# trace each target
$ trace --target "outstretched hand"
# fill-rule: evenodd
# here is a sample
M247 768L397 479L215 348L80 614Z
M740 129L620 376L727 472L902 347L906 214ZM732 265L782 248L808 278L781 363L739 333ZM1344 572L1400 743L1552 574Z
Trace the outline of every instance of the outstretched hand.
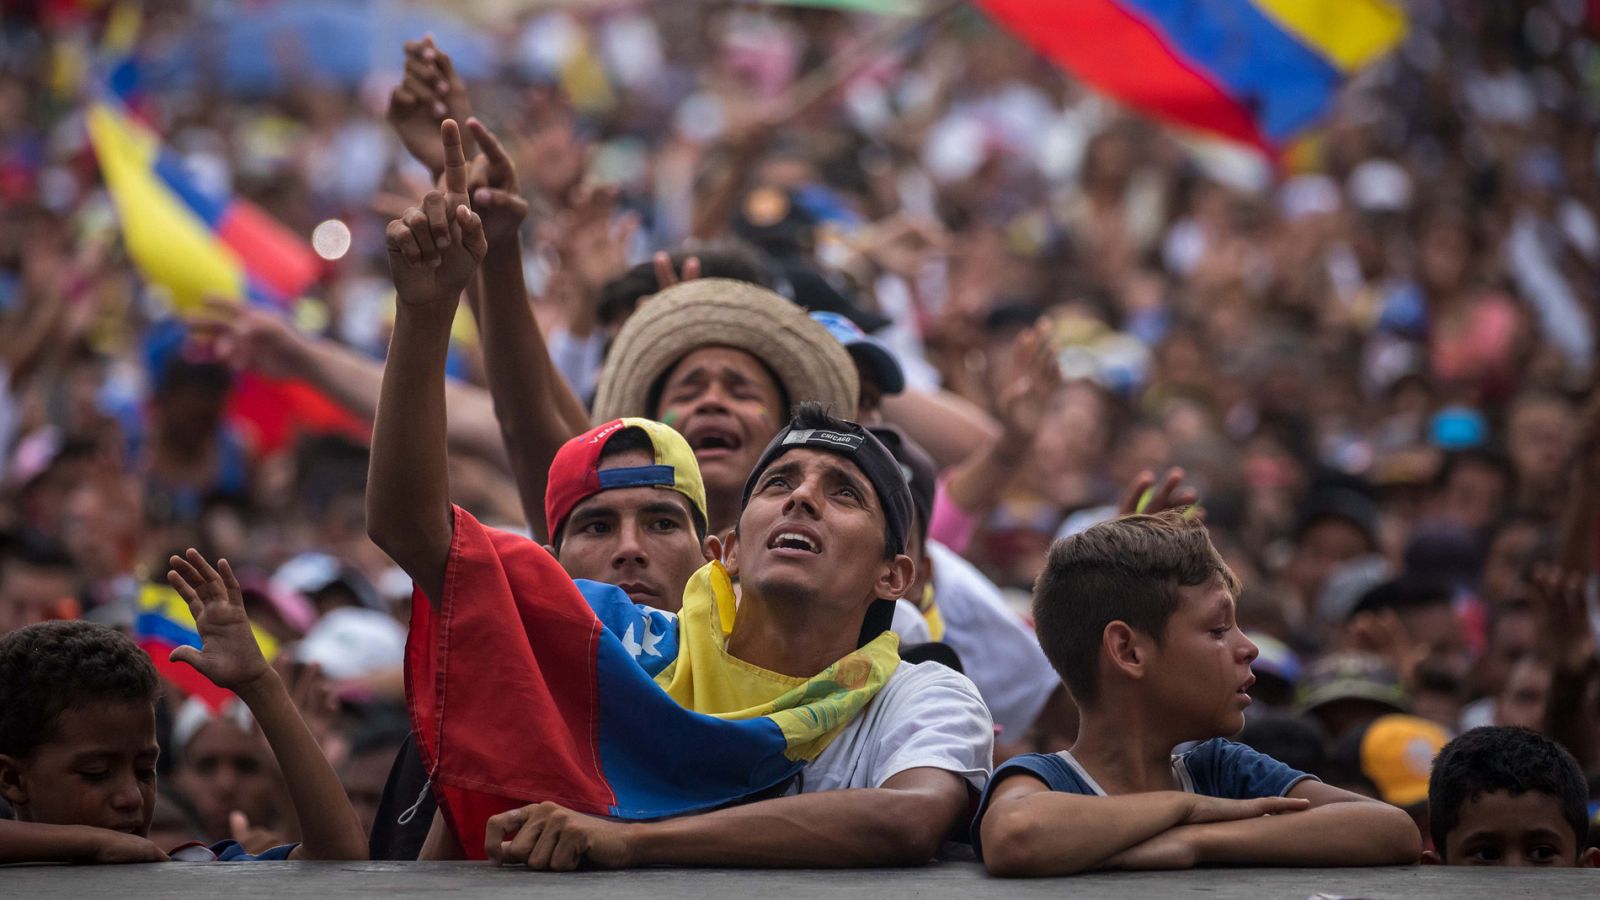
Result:
M1051 325L1048 319L1042 319L1021 334L1014 346L1007 382L999 391L998 404L1004 442L1020 454L1033 445L1048 406L1062 382L1060 370L1048 337Z
M175 555L169 558L170 569L167 579L189 606L203 643L202 649L182 645L171 652L170 660L190 665L218 686L239 693L271 675L271 670L257 643L245 610L241 588L228 562L224 558L215 569L197 550L190 548L184 557Z
M445 162L436 138L440 124L447 116L461 122L471 114L470 102L464 83L454 69L450 56L435 45L429 34L419 41L410 41L405 44L404 78L391 94L387 118L408 151L437 178L444 172Z
M1540 566L1532 574L1530 584L1535 610L1541 623L1541 651L1556 673L1577 678L1589 672L1596 663L1596 640L1589 621L1586 588L1587 578L1580 573L1566 572L1555 566Z
M1144 471L1130 483L1119 505L1118 515L1154 514L1173 509L1193 508L1195 517L1203 517L1203 510L1195 505L1198 501L1198 491L1181 485L1186 472L1175 467L1168 470L1157 488L1154 472Z
M423 199L421 207L413 207L387 227L386 239L391 271L400 303L413 306L454 305L486 254L487 241L482 220L468 205L468 170L460 128L454 120L446 119L440 129L444 158L443 191L430 191Z
M246 303L221 298L207 298L199 311L189 317L188 322L195 333L213 336L213 352L234 370L257 372L269 378L293 378L302 374L304 353L312 338L278 315Z

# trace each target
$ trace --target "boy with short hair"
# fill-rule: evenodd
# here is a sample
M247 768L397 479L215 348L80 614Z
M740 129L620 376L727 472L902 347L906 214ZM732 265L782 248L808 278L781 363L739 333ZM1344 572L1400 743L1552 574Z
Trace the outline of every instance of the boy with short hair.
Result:
M151 661L129 638L107 627L78 620L34 624L0 638L0 793L15 810L17 821L0 821L0 863L66 861L91 862L143 862L168 860L168 854L147 839L156 802L156 701L160 687ZM169 581L193 611L203 647L182 646L172 652L172 659L190 664L217 685L234 691L249 707L280 763L304 839L253 856L233 841L222 841L209 848L188 847L176 858L227 861L262 859L365 859L365 836L335 773L300 716L285 686L263 657L250 628L238 582L225 559L215 570L192 548L186 558L170 557Z
M973 829L976 847L991 873L1010 876L1065 874L1102 868L1175 869L1203 864L1317 866L1403 864L1417 861L1421 836L1403 811L1324 784L1250 748L1222 739L1242 729L1257 648L1240 632L1234 615L1239 583L1217 553L1203 526L1174 511L1155 516L1129 516L1096 526L1056 544L1035 589L1034 612L1040 643L1081 710L1080 737L1069 752L1017 756L998 768L986 790ZM1172 755L1173 747L1190 740L1203 742L1185 754Z
M1588 845L1587 786L1582 771L1572 755L1551 738L1521 727L1496 726L1475 728L1446 744L1435 759L1430 777L1428 801L1433 848L1424 855L1425 862L1452 865L1535 867L1600 867L1600 850Z

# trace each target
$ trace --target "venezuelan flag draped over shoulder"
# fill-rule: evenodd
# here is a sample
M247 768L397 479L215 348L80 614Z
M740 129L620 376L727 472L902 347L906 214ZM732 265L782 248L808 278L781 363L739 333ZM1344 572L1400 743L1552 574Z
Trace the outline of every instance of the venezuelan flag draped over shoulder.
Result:
M419 589L414 598L406 665L406 687L415 733L440 806L465 853L481 860L487 818L528 803L551 801L581 812L630 819L653 819L717 808L779 788L817 757L886 682L899 663L897 636L887 631L812 678L795 678L757 668L726 653L737 601L722 565L710 563L690 580L679 616L635 605L615 586L572 580L542 547L525 537L487 528L458 508L444 594L436 610Z
M1013 32L1079 78L1149 116L1276 151L1328 111L1342 82L1395 47L1403 39L1408 24L1403 10L1392 0L978 0L979 5Z
M167 288L179 313L196 308L207 296L262 302L282 306L292 301L318 277L321 263L304 242L253 204L206 190L184 170L177 157L161 148L156 136L110 103L94 103L87 114L90 137L108 189L117 210L127 251L147 281Z

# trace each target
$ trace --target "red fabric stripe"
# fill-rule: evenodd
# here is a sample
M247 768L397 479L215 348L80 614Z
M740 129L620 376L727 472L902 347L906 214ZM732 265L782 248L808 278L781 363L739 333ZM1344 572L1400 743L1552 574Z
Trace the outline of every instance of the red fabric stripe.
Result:
M236 252L252 278L286 299L293 300L320 276L322 262L299 237L255 206L242 200L236 200L229 205L217 229L218 238Z
M251 373L240 375L230 398L229 418L247 437L249 446L257 455L269 455L285 448L303 432L339 434L365 444L370 440L370 426L347 412L324 394L303 381L271 379Z
M443 602L436 611L419 589L414 593L407 649L407 694L418 743L438 800L467 856L482 860L485 823L491 815L529 803L550 800L580 812L608 814L616 802L601 766L597 741L600 715L595 650L600 624L577 587L549 554L533 541L486 528L457 507ZM450 656L463 648L471 648L470 659ZM521 621L523 630L505 628L506 621Z
M1154 117L1264 147L1266 143L1249 112L1189 62L1175 55L1159 32L1112 0L977 0L980 6L1024 41L1086 83Z
M197 670L185 663L169 661L169 656L175 648L172 644L159 640L147 638L139 641L139 645L150 657L159 675L186 696L197 698L214 711L220 710L234 695L231 691L217 686Z

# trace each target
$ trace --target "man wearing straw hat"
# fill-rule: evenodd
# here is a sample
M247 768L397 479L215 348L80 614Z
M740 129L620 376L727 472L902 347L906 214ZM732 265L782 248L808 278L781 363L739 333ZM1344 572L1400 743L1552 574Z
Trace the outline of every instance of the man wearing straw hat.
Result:
M641 415L666 422L685 436L698 459L705 484L711 531L724 532L736 523L743 485L763 447L788 419L792 404L815 401L839 418L855 419L859 385L856 367L843 346L801 308L772 291L746 282L706 278L678 284L657 294L627 321L612 347L600 379L592 417L597 423L626 415Z

